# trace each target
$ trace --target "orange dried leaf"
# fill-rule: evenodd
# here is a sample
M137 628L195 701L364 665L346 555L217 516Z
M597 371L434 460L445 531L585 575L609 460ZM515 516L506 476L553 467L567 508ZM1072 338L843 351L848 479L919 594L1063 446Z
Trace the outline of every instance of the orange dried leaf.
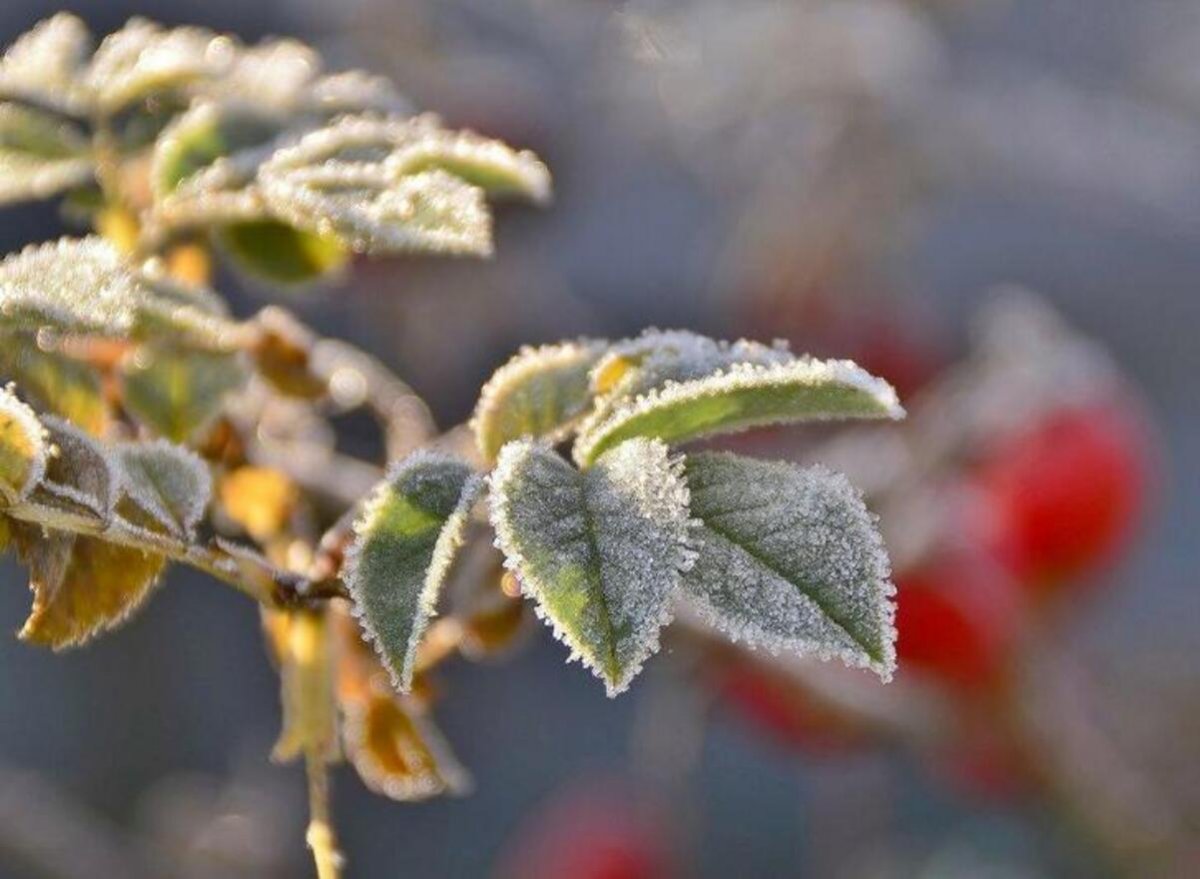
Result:
M160 555L105 542L99 539L56 532L43 532L39 527L14 523L13 531L22 561L29 566L34 600L31 613L19 635L24 640L57 650L82 644L101 632L118 626L144 602L167 561Z

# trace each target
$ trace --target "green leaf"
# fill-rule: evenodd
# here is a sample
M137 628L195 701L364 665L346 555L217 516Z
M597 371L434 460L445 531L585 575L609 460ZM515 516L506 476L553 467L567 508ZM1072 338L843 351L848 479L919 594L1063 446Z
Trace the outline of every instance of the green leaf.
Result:
M222 410L228 395L242 387L248 375L238 355L216 352L191 351L147 345L141 347L132 359L123 366L122 377L125 407L141 422L161 436L178 443L188 442L209 427Z
M436 607L437 599L455 554L462 543L470 509L484 484L468 465L444 455L418 451L401 462L376 489L355 526L355 539L347 557L344 580L355 602L355 611L399 691L407 692L411 686L417 648Z
M536 348L526 347L495 373L482 390L472 422L478 446L485 459L492 462L506 442L525 437L557 439L590 407L592 397L588 373L607 347L605 342L582 340Z
M280 122L275 119L246 107L199 102L176 119L157 139L154 150L151 179L156 199L162 199L174 191L180 184L221 157L267 143L280 133Z
M0 103L0 204L48 197L93 179L93 166L88 151L88 142L82 131L72 123L39 110L10 103Z
M100 436L109 422L109 408L104 398L97 373L87 365L50 350L42 350L33 335L27 334L0 335L0 374L16 382L39 409L57 414L78 425L92 435Z
M261 220L229 224L216 230L216 240L239 268L248 274L276 284L296 284L308 282L340 271L347 264L350 254L337 240L324 235L303 230L275 220Z
M57 650L82 644L101 632L118 626L144 602L165 565L164 556L106 542L102 539L56 531L21 522L12 522L11 526L20 557L30 570L30 584L35 596L31 613L19 635L23 640Z
M685 467L697 555L694 566L683 576L684 594L709 624L748 645L841 659L849 665L871 668L887 681L895 668L894 588L890 582L887 554L872 515L844 476L821 468L755 460L726 453L702 453L688 456Z
M581 473L545 446L524 439L504 446L492 478L492 519L498 543L526 593L535 599L539 613L585 665L603 679L610 697L623 691L658 645L659 630L671 617L671 602L680 583L680 571L687 566L688 495L676 461L670 460L665 445L643 439L627 443L601 458L592 469Z
M181 287L165 278L133 269L111 245L96 236L80 239L63 238L56 242L29 247L0 261L0 330L35 332L44 328L66 333L116 339L170 338L175 345L221 350L236 347L245 329L227 317L215 296L207 291Z
M161 440L152 442L118 444L113 449L121 471L121 489L123 496L118 500L116 512L134 525L187 540L191 538L212 497L212 482L208 468L201 459L186 449Z
M25 498L44 476L50 451L45 429L32 409L16 397L11 388L1 388L0 393L0 500L9 505Z
M803 358L767 366L742 362L706 377L665 384L631 401L625 399L608 408L604 417L590 421L581 431L574 448L574 458L582 465L590 464L606 451L634 437L654 437L673 444L708 435L788 422L853 418L902 418L904 413L891 386L849 361L822 361Z

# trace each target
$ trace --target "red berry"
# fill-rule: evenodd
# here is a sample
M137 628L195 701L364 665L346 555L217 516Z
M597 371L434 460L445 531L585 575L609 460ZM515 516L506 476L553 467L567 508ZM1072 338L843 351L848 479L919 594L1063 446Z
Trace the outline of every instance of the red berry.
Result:
M640 809L637 799L610 781L602 779L598 782L575 785L554 795L546 805L536 810L524 823L497 872L504 879L661 879L675 875L664 841L665 835L656 822Z
M1040 589L1070 582L1110 561L1129 539L1145 499L1147 479L1147 445L1143 431L1129 412L1109 404L1060 410L990 450L978 473L978 483L992 510L988 544L1023 581Z
M817 704L795 684L780 679L767 670L747 661L738 661L723 670L717 686L723 703L758 731L781 745L810 755L831 756L854 750L864 744L864 733L830 711Z
M900 668L927 674L947 683L965 687L987 687L997 682L1005 668L1022 625L1023 604L1018 587L1006 572L985 555L963 552L943 554L897 577L897 650Z

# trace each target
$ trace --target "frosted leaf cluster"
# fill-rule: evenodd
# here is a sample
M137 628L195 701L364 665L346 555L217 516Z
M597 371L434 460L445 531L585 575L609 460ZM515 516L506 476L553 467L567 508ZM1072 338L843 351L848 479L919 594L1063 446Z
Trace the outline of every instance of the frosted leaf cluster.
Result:
M78 79L92 47L90 34L81 20L69 13L60 13L41 22L11 45L0 61L0 98L34 101L68 113L83 113L86 109L86 96Z
M404 693L411 688L417 649L429 621L436 614L436 604L454 556L462 544L470 510L483 487L483 480L465 464L446 455L423 451L412 454L394 468L367 501L354 527L355 539L347 555L342 577L355 602L355 614L380 654L396 688Z
M208 468L195 454L164 442L104 444L65 420L52 416L37 417L6 390L0 396L0 478L8 504L4 508L5 524L24 563L28 566L35 601L20 637L58 649L84 643L96 634L119 624L144 601L167 562L156 543L160 536L190 542L212 494Z
M591 405L589 378L592 368L607 348L607 343L594 340L580 340L557 344L523 348L491 377L482 389L471 424L480 451L486 460L492 461L506 442L528 436L538 436L555 442Z
M784 650L842 659L847 665L869 667L886 680L895 668L892 587L886 551L873 518L858 493L843 476L819 467L801 468L791 464L761 461L723 453L702 453L689 456L685 466L697 558L684 580L685 598L707 622L735 640L777 651Z
M181 539L188 540L194 536L196 526L203 517L212 495L212 481L208 468L198 456L186 449L162 440L152 442L119 444L115 449L122 471L122 486L131 501L144 512L151 516L155 524Z
M627 443L609 453L588 470L580 473L547 447L526 440L505 445L491 478L493 523L498 544L526 593L536 601L538 612L578 658L604 681L610 697L622 692L657 648L660 630L671 618L672 601L691 556L687 547L688 495L676 460L671 459L664 444L643 439Z
M237 326L216 312L210 299L131 268L110 244L95 236L31 246L0 261L0 329L33 331L48 328L65 333L95 335L114 338L137 338L151 329L206 347L222 348L233 343Z

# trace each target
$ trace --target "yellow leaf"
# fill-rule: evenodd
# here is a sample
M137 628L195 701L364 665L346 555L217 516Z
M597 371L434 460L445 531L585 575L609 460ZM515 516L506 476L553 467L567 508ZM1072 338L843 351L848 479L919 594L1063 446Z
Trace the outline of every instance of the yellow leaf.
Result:
M322 610L266 611L264 621L280 662L283 729L271 757L279 761L291 760L308 753L325 760L335 760L339 755L337 716L334 695L334 669L327 615Z
M8 389L0 389L0 493L8 504L25 497L43 476L47 464L48 452L45 431L32 409L22 402Z
M105 542L100 539L51 531L43 532L40 527L13 522L12 531L21 559L30 568L30 585L35 595L32 610L19 636L24 640L57 650L82 644L101 632L118 626L144 601L165 565L165 559L159 555Z

